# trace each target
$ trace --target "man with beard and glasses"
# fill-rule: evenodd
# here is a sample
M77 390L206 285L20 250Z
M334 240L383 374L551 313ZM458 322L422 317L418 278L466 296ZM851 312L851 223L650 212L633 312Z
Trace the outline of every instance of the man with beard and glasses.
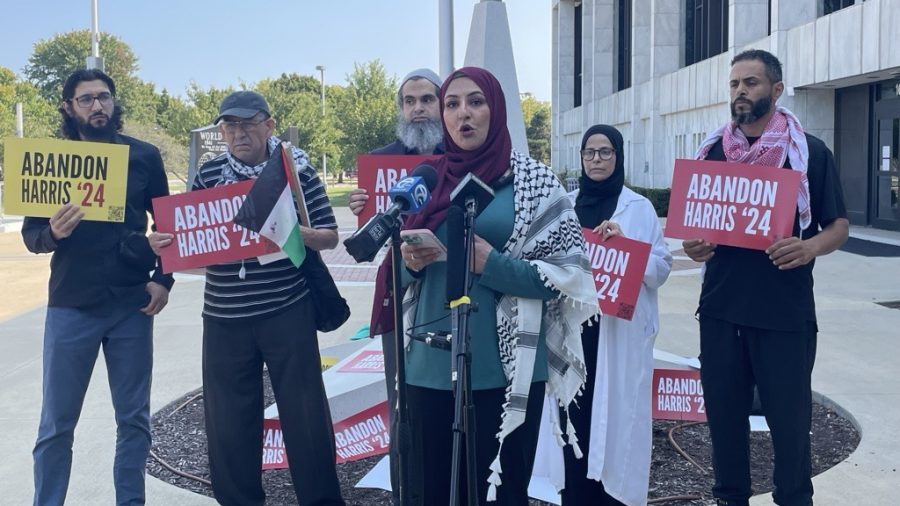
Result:
M719 505L747 505L752 492L749 465L749 416L755 385L771 432L774 449L774 503L781 505L811 505L813 492L810 461L811 381L817 338L812 271L816 257L830 253L840 247L848 237L849 224L833 155L821 140L804 132L797 118L787 109L776 104L784 89L780 61L773 55L763 50L748 50L737 55L731 62L730 80L732 120L713 132L700 147L696 158L785 168L802 174L792 237L779 239L765 251L711 244L700 240L683 241L684 252L695 261L706 263L698 310L702 366L701 377L713 450L715 478L713 493Z
M43 347L42 410L34 454L34 505L63 505L71 472L74 433L99 349L103 350L117 426L116 450L113 468L117 505L140 505L145 503L145 466L151 443L149 410L153 345L152 340L153 317L166 306L174 277L162 273L158 257L151 251L146 235L152 199L170 193L159 149L147 143L120 134L122 109L116 104L114 81L98 69L77 70L65 81L59 110L62 117L61 135L70 140L121 144L129 146L128 166L109 169L128 171L124 223L81 221L85 213L74 203L66 203L50 218L26 217L21 231L26 246L32 253L52 253Z
M438 94L442 83L438 75L430 69L422 68L411 72L403 78L397 96L397 123L396 128L397 140L370 153L378 155L440 155L444 153L442 142L443 133L438 98ZM394 333L390 332L382 335L385 375L388 403L391 411L396 402L396 358L394 354ZM397 445L390 445L391 481L395 504L399 504L399 471L396 465L399 459ZM369 198L365 189L359 188L349 194L349 207L355 216L360 214ZM392 420L390 436L392 441L396 441L396 427Z
M389 144L374 150L369 154L382 155L416 155L443 154L441 120L437 95L442 83L437 74L429 69L421 68L411 72L403 78L397 96L397 121L396 130L397 140ZM349 194L349 206L354 215L359 215L369 198L365 189L359 188Z

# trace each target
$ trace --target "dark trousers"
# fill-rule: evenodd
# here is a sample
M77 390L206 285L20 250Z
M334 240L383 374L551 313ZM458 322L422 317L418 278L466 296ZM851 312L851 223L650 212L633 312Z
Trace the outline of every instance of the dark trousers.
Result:
M583 325L582 340L587 376L584 390L577 406L573 404L569 409L570 420L575 429L583 455L580 459L576 458L572 447L568 444L563 448L565 468L565 487L560 494L562 506L619 506L623 504L607 494L603 485L600 481L587 478L590 445L591 419L597 363L597 357L599 342L597 331L598 324L594 323L591 329ZM560 409L560 420L565 421L565 411Z
M713 450L713 462L715 474L714 496L737 505L745 505L752 494L749 463L749 415L753 398L753 386L757 387L763 410L771 432L774 450L774 502L782 506L811 505L813 492L811 480L810 448L811 408L811 375L815 357L817 336L814 324L806 332L781 332L741 326L701 315L700 325L702 364L701 377Z
M261 477L264 398L263 393L263 362L267 365L277 403L294 489L300 505L343 505L335 464L335 450L333 428L323 383L312 303L305 297L286 310L266 319L247 321L204 320L203 345L203 379L210 474L214 495L220 504L231 506L261 506L266 502Z
M502 484L497 489L496 503L487 503L488 479L491 473L489 467L497 455L499 444L496 435L499 431L505 389L475 390L473 394L475 409L475 437L478 503L483 505L492 504L499 506L528 506L527 490L533 468L545 388L545 382L531 384L525 422L506 437L501 454ZM412 452L416 460L410 462L411 468L422 478L421 493L411 501L414 506L435 506L449 504L452 462L454 406L453 392L410 386L408 388L412 446L419 450ZM461 475L462 499L466 498L466 473L464 468Z

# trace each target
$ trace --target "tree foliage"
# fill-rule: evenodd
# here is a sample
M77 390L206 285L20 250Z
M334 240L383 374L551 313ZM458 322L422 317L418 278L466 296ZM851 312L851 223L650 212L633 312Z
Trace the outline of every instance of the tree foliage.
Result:
M48 39L37 42L34 46L34 51L23 71L24 75L39 89L42 96L49 100L59 100L64 81L74 71L85 68L86 59L90 54L90 31L85 29L56 35ZM100 46L100 55L104 61L105 72L118 84L126 78L133 77L138 68L137 59L130 46L114 35L101 33Z
M341 167L346 168L355 167L357 154L365 153L391 142L395 139L396 104L397 82L395 78L389 77L380 61L375 60L364 64L355 64L353 72L347 77L348 85L336 105L339 120L338 125L344 136L341 158Z
M126 124L123 129L124 134L144 141L154 145L159 149L169 179L178 179L186 184L187 180L189 150L184 144L180 143L159 126L132 121Z
M11 70L0 66L0 161L4 155L3 139L15 136L16 108L16 103L22 103L24 136L29 137L52 137L58 128L60 117L53 104L43 99L37 89L32 84L17 77Z
M529 148L530 155L534 158L546 164L550 164L551 114L550 103L539 101L529 94L521 100L524 121L526 126L526 136Z

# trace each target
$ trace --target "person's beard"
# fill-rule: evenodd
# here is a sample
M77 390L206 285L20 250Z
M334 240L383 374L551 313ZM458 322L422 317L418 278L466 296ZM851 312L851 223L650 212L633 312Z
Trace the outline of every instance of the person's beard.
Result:
M754 102L746 98L741 98L737 99L731 103L731 113L733 121L739 125L753 123L769 112L772 106L772 100L770 96L765 96ZM737 112L735 106L738 100L751 104L750 110L745 112Z
M408 148L414 149L421 154L431 154L433 150L442 140L443 134L441 122L437 120L430 120L419 122L411 122L400 116L397 123L396 132L398 139Z
M86 121L80 117L73 117L78 130L85 139L107 140L113 138L118 129L119 119L121 115L121 109L115 108L111 117L102 112L93 113ZM107 118L106 122L101 126L95 126L91 124L91 118L96 118L99 114Z

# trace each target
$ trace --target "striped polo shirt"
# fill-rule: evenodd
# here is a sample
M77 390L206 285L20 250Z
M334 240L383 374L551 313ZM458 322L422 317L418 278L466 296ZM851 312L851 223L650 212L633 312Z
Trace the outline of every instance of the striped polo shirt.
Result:
M225 320L261 318L270 317L298 301L309 293L304 275L286 258L262 266L255 257L246 260L207 266L202 317ZM293 147L293 153L305 199L312 228L336 229L337 225L324 187L303 151ZM200 167L191 190L207 189L229 183L223 172L234 175L235 181L249 179L234 170L223 171L229 163L241 163L224 153ZM240 279L239 274L242 265L245 270L245 279Z

